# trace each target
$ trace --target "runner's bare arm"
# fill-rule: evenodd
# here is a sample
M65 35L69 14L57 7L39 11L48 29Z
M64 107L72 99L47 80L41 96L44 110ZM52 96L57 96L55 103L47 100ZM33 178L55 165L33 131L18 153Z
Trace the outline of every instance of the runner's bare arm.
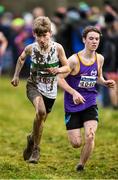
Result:
M19 74L25 62L26 57L31 54L31 46L26 46L26 47L19 57L17 61L15 72L14 76L19 76Z
M98 83L102 85L105 85L105 79L104 79L102 70L104 62L104 57L100 54L98 54Z
M66 78L69 74L73 74L76 68L78 61L76 56L74 55L72 55L72 56L68 58L68 63L70 70L69 72L61 74L58 75L59 78Z
M76 55L72 55L68 60L69 65L70 69L70 73L58 74L57 78L58 80L58 86L62 88L65 92L66 91L73 96L73 100L75 104L84 103L85 101L85 100L81 94L74 89L68 84L64 78L65 78L70 74L74 72L76 67L77 63L75 56Z
M109 80L105 80L103 76L102 68L104 63L104 57L101 55L99 55L98 64L98 83L102 85L106 86L110 88L114 88L115 86L115 81L111 79Z
M30 45L26 46L26 47L21 54L18 59L17 62L14 75L12 80L11 83L13 86L17 86L19 83L19 75L22 68L25 62L26 57L31 54L31 45Z

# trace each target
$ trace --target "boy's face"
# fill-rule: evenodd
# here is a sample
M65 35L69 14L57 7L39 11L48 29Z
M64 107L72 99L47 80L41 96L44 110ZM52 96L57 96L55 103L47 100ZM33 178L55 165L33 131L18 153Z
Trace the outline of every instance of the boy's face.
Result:
M86 37L86 38L83 39L83 41L85 45L85 47L89 50L95 51L98 47L99 46L100 38L100 34L96 32L92 31L94 32L89 32Z
M39 36L36 35L38 34L34 34L36 40L41 48L46 48L48 46L51 36L51 32L48 32L44 33Z

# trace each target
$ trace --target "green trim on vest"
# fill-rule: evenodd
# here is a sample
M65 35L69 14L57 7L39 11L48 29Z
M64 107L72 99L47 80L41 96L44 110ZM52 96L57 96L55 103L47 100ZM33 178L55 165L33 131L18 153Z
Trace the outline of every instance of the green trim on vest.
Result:
M37 76L46 77L56 77L56 75L51 74L47 73L49 74L43 74L39 71L36 73L31 72L31 76L32 74L35 78Z
M45 68L58 67L59 65L59 61L54 63L50 64L45 63L47 64L37 64L33 62L31 62L31 67L33 68L37 68L41 70Z

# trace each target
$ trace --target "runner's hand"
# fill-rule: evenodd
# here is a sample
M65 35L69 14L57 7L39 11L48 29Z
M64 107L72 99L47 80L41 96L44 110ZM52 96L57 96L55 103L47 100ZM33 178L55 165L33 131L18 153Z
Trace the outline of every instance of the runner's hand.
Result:
M75 90L73 94L73 98L74 104L76 104L85 103L85 99L84 98L81 94L76 91Z
M18 87L19 81L19 77L14 77L11 82L12 85L16 87L17 85Z
M59 68L47 68L47 71L52 74L55 75L59 73Z
M116 83L115 82L114 80L106 80L105 83L106 86L110 88L114 88Z

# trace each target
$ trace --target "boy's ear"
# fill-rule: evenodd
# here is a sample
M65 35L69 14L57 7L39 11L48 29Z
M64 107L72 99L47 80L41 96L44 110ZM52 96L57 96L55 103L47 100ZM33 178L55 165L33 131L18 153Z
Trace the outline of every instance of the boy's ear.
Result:
M83 43L85 43L85 38L82 38Z

